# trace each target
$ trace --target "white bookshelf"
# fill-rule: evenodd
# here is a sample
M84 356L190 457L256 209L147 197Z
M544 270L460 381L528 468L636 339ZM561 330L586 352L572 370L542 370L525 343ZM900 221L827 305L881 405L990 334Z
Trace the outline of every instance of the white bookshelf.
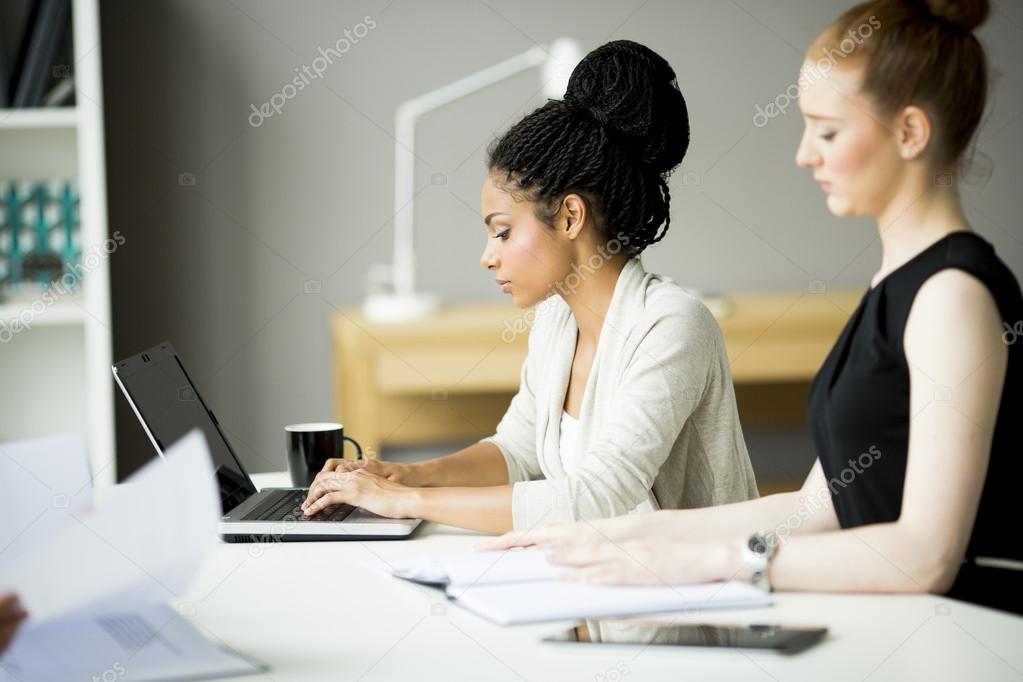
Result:
M42 130L60 128L74 130L78 124L78 113L76 107L63 107L59 108L39 109L0 109L0 130Z
M116 252L88 268L76 293L43 305L38 298L0 301L0 321L31 318L31 327L17 332L0 349L0 442L60 432L80 432L85 437L96 487L116 482L113 411L112 350L109 273L109 258L117 257ZM97 0L71 0L76 106L65 109L0 109L0 179L7 181L69 179L75 181L79 190L82 252L105 254L103 244L108 240L100 36Z
M32 327L45 326L78 325L84 324L87 313L80 304L78 296L69 298L49 306L42 314L33 317ZM0 304L0 322L7 322L9 329L24 311L29 310L26 304L16 301Z

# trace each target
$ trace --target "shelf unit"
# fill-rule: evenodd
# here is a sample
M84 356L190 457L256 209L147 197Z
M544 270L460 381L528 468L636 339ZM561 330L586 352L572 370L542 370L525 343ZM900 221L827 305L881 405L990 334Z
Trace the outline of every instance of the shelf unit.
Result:
M85 439L95 486L102 487L116 483L114 428L109 268L108 237L100 37L98 0L71 0L76 107L44 109L0 109L0 180L71 179L77 183L80 199L81 242L83 254L97 253L96 262L87 267L76 293L47 303L40 297L0 302L0 321L8 323L16 318L31 320L28 327L4 337L5 343L0 344L0 442L60 432L80 432Z
M63 128L73 130L77 128L79 118L76 106L46 109L6 109L0 110L0 130L33 130Z
M84 324L87 313L78 302L78 298L73 297L68 300L56 303L48 307L44 313L33 318L32 327L77 324ZM14 302L0 304L0 322L8 322L17 319L22 312L26 311L27 307L24 303Z

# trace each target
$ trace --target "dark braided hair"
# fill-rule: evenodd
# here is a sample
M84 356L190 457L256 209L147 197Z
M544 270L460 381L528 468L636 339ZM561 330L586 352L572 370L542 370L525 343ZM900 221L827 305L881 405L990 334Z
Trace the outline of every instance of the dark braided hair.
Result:
M590 52L573 70L564 100L551 100L526 116L488 148L488 169L502 185L536 203L536 216L551 226L565 195L578 193L594 215L596 225L609 240L613 229L620 238L626 253L632 257L663 238L670 223L668 178L684 157L690 140L687 106L677 85L675 73L665 59L645 46L624 39L607 43Z

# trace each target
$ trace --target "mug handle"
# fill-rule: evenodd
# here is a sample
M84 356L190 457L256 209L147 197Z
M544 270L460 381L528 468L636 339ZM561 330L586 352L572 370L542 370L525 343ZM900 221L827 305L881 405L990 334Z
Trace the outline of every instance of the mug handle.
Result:
M348 436L344 436L342 441L350 441L355 447L357 451L356 459L362 459L363 455L361 446L355 439Z

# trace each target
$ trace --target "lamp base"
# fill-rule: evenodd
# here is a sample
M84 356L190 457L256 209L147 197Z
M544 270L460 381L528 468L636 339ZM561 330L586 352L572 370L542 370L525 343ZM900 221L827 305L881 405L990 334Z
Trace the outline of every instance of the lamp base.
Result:
M420 319L427 316L438 307L438 297L434 294L415 292L408 294L369 294L363 302L362 311L368 320L378 323L398 323Z

